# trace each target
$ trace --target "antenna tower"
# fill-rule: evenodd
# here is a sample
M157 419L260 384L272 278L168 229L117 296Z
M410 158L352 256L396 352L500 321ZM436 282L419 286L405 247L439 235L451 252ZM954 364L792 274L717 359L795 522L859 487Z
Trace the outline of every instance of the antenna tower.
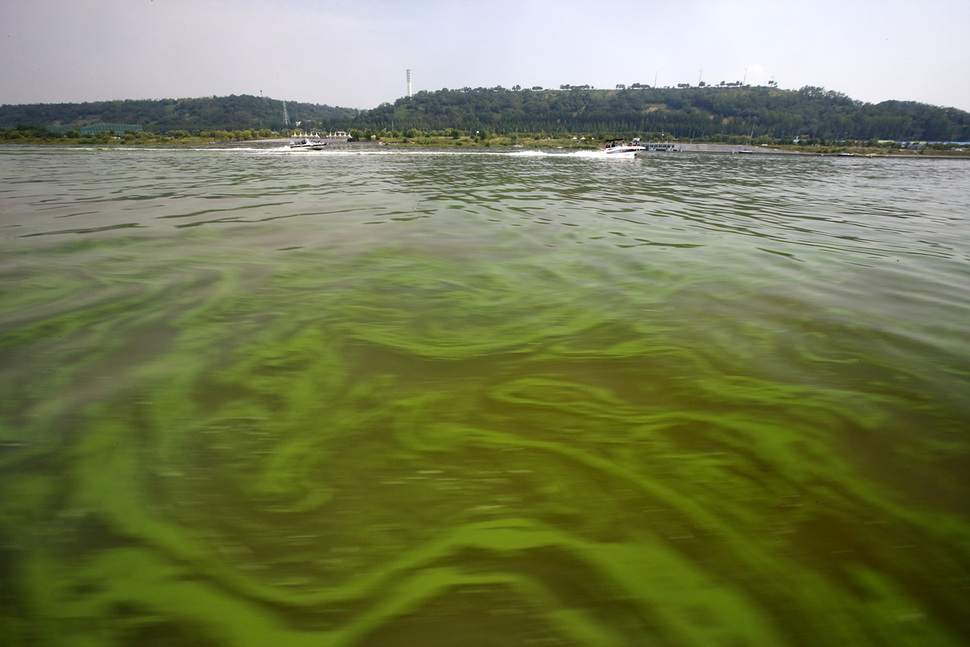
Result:
M284 123L287 128L289 125L289 119L285 103L285 101L283 101L283 113Z
M412 73L411 69L407 69L406 78L407 76L407 95L409 98L412 97Z

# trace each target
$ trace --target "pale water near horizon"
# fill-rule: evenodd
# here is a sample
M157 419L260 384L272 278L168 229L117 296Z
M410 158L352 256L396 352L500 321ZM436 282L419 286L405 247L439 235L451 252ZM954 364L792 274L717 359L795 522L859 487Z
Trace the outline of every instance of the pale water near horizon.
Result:
M291 153L282 149L98 150L0 148L0 645L346 646L957 645L970 641L970 168L966 161L663 154L643 160L607 160L595 154L387 150L370 153Z

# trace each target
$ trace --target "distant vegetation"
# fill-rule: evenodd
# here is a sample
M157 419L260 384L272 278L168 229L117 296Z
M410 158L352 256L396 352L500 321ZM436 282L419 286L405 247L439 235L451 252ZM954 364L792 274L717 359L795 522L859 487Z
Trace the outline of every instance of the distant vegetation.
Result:
M913 102L890 101L874 104L860 102L840 93L809 86L796 91L730 84L724 87L651 88L638 85L631 89L598 90L583 86L564 86L558 90L483 88L423 92L365 111L314 104L285 102L280 101L251 96L169 100L136 100L73 104L0 105L0 139L25 140L55 136L79 138L82 126L100 123L141 125L144 133L125 133L127 141L206 136L227 140L290 132L299 125L303 129L352 131L358 139L398 137L412 140L421 134L479 138L483 135L587 136L599 140L615 137L761 143L859 141L874 144L879 140L943 142L970 140L970 112Z
M610 90L507 90L502 87L422 92L359 114L353 119L358 128L439 130L447 128L466 130L486 129L498 133L532 132L615 135L714 140L727 136L766 137L776 139L869 140L970 141L970 113L952 108L943 108L912 102L889 101L876 104L858 102L843 94L814 87L793 91L764 87L712 87L700 88L657 88Z
M181 130L194 134L204 131L263 130L278 131L294 127L297 120L312 120L319 123L346 120L357 114L358 110L305 103L285 102L277 100L246 95L226 97L150 100L125 100L85 103L10 105L0 106L0 125L7 127L26 126L42 126L53 132L74 130L79 132L82 127L95 123L138 124L146 131L158 133Z

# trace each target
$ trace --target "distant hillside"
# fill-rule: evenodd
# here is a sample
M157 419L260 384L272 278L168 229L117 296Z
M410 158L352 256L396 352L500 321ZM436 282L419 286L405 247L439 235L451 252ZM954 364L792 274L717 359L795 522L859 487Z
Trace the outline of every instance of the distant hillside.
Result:
M810 86L796 91L765 87L730 86L597 90L584 87L555 90L484 88L423 92L365 111L315 104L286 102L285 107L290 129L300 120L309 128L372 131L466 131L485 130L495 133L593 134L599 137L671 137L715 140L727 136L766 137L783 139L800 137L825 140L970 141L970 112L913 102L890 101L874 104L859 102L841 93ZM194 134L202 130L280 130L286 127L283 101L245 95L193 99L133 100L69 104L0 105L0 126L26 125L77 129L90 124L135 124L154 132L184 130Z
M804 136L829 140L852 139L864 140L879 139L930 141L970 141L970 113L952 108L944 108L913 102L890 101L874 104L858 102L840 93L809 86L796 91L764 87L708 87L692 88L647 88L612 90L573 89L553 90L507 90L501 87L423 92L361 113L354 118L355 128L440 130L454 127L463 130L487 129L493 132L603 133L628 136L651 133L669 135L680 138L709 138L720 135L765 136L784 138Z
M78 129L86 125L100 123L137 124L150 131L186 130L192 132L203 130L256 130L265 128L277 130L285 128L283 101L246 95L226 97L150 100L125 100L83 103L8 105L0 106L0 124L7 126L27 125ZM358 110L305 103L286 102L285 106L290 128L294 127L296 121L330 122L347 119L357 114Z

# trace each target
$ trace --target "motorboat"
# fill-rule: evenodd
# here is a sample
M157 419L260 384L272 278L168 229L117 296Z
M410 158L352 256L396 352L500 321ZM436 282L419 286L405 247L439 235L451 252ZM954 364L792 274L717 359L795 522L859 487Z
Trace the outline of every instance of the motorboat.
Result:
M302 139L291 142L289 148L295 150L322 150L329 143L316 139L311 139L307 137L300 138Z
M608 155L630 154L634 154L640 151L646 150L646 146L642 145L638 137L630 142L623 140L612 140L608 142L606 147L601 151Z

